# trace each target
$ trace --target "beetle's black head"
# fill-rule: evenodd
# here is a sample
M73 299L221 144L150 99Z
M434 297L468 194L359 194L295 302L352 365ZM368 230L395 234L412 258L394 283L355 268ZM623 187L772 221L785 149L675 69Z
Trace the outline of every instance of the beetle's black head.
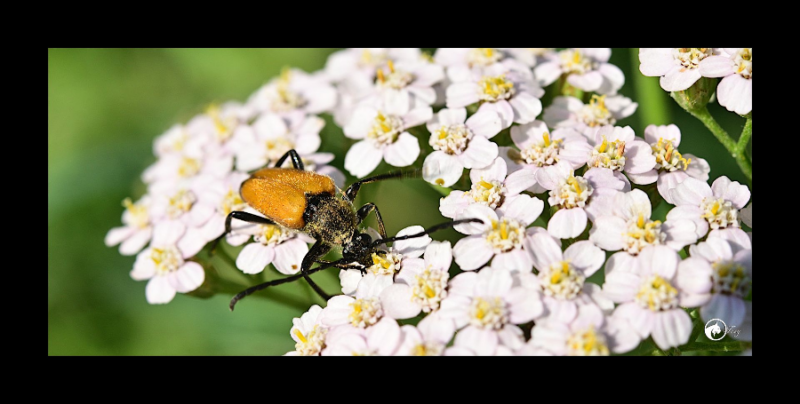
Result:
M344 244L342 252L343 260L347 262L358 262L365 266L368 266L372 264L372 260L371 256L375 249L371 246L372 240L371 236L365 233L356 232L348 243Z

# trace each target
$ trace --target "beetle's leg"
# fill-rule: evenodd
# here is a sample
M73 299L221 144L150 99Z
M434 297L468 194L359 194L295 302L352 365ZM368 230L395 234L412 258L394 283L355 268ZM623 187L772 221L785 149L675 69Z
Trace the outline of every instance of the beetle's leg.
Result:
M373 241L370 247L376 247L382 244L403 240L421 237L428 234L444 229L456 226L457 225L467 223L483 223L482 219L472 218L470 219L462 219L433 226L421 232L409 235L392 237Z
M359 224L364 220L371 211L374 211L376 216L377 222L378 223L380 236L385 239L387 236L383 220L378 208L375 204L371 203L367 203L359 209L357 213L358 219Z
M232 231L231 226L231 222L234 218L242 221L250 223L263 224L275 224L273 221L264 217L252 214L247 212L241 211L232 211L226 216L225 223L225 229L224 233L214 240L211 247L211 252L215 251L215 249L220 240Z
M331 250L331 246L322 242L321 240L317 240L308 252L304 257L301 264L301 272L303 276L309 284L322 299L326 301L330 299L330 296L321 289L309 276L309 270L316 260L322 257Z
M400 171L387 173L363 179L351 184L344 193L345 197L352 202L354 201L361 185L384 180L406 177L417 177L419 174L419 170L411 170L409 171Z
M340 260L338 260L309 270L305 273L298 274L284 278L260 284L249 288L239 293L233 297L229 305L230 310L233 311L238 301L251 294L271 286L276 286L285 283L292 282L305 277L308 279L308 275L315 273L322 270L342 264L345 264Z
M304 165L302 161L297 152L293 149L291 149L282 156L282 157L278 159L275 165L276 168L280 168L283 164L287 157L291 157L292 164L295 169L304 170Z

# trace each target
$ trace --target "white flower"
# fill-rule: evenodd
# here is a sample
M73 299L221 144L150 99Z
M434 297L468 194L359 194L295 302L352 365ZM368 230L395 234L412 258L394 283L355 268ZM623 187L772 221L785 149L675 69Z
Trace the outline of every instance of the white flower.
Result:
M538 276L531 273L523 273L519 275L522 286L541 293L547 310L546 319L567 324L573 322L579 317L594 324L603 325L603 310L612 310L614 304L600 296L600 286L584 281L597 271L605 262L605 253L588 241L580 241L573 244L562 254L559 243L545 231L527 238L525 244L526 250L531 254L534 268L538 270Z
M319 356L321 351L325 348L325 342L328 331L328 328L321 324L319 320L323 309L317 305L312 305L307 312L303 314L300 318L293 318L293 326L290 331L291 336L295 342L295 350L285 354L285 356Z
M121 243L119 250L122 255L133 255L139 252L150 240L152 236L153 230L152 220L150 211L151 199L148 195L145 195L134 204L129 197L123 201L123 206L127 209L123 212L122 219L124 226L112 228L105 237L105 242L106 246L110 247Z
M646 193L638 189L625 193L617 193L609 203L603 205L603 209L598 208L589 239L602 249L609 251L622 250L628 254L637 255L644 247L652 245L665 245L677 251L688 245L697 241L696 227L691 220L683 219L668 220L663 223L658 220L651 220L652 207Z
M675 275L681 258L675 251L665 246L648 246L635 257L631 257L623 262L609 260L606 265L606 276L602 294L620 305L615 310L614 315L618 315L627 320L636 331L640 338L644 339L651 335L659 348L666 349L687 343L692 330L691 318L679 305L685 305L683 291L680 285L675 282Z
M594 147L586 165L593 167L606 168L616 172L623 171L630 176L630 180L635 183L641 179L634 174L641 174L651 171L656 164L656 158L653 154L649 145L640 138L635 137L634 131L628 126L624 127L603 126L596 132L594 141L592 143Z
M639 184L650 184L657 181L657 186L659 193L666 202L673 204L670 191L687 178L691 177L704 181L708 180L710 167L706 160L697 157L691 154L681 154L678 150L681 140L681 132L675 124L661 126L649 125L645 130L645 141L650 144L652 153L656 160L656 164L652 170L642 173L635 174L627 172L632 182Z
M524 250L523 243L524 239L537 230L531 229L526 231L526 227L532 223L541 214L544 205L542 201L537 198L526 195L520 195L502 206L496 212L489 207L477 204L470 205L460 212L456 219L479 218L484 223L468 223L455 226L456 230L469 236L458 241L453 249L455 260L462 270L469 271L475 270L486 264L492 257L492 267L506 270L526 272L530 270L532 265L529 254Z
M396 276L395 283L387 287L380 295L381 304L387 316L397 319L405 319L415 317L421 312L429 313L438 309L442 300L447 297L447 288L449 277L448 271L452 260L451 246L449 242L432 242L425 250L424 260L418 258L406 259L401 270Z
M348 325L344 325L333 328L327 334L326 343L327 347L322 350L322 356L391 356L396 352L402 337L399 326L394 319L385 318L366 330Z
M593 95L589 104L585 104L577 98L569 96L559 96L554 99L551 105L544 109L543 119L549 127L560 128L571 128L579 132L588 140L593 141L596 133L602 126L614 125L620 120L632 115L636 111L638 104L633 102L628 98L621 95L612 96L602 95L604 96Z
M483 168L489 165L497 156L498 146L489 140L502 130L500 117L493 111L486 110L480 111L467 119L467 111L463 108L449 109L445 108L435 115L433 119L427 123L427 128L431 134L429 144L433 147L434 151L426 157L423 166L423 176L428 182L447 187L452 186L461 176L464 168Z
M249 106L258 113L267 114L265 113L286 114L295 111L301 111L311 114L315 114L332 111L336 103L337 95L335 88L326 82L325 77L318 75L310 75L300 70L287 68L282 71L281 75L263 86L252 95L248 101Z
M298 111L294 113L282 116L272 113L260 116L252 125L244 128L240 147L237 151L236 165L238 170L248 171L272 165L292 148L301 156L306 156L316 152L320 145L321 141L319 134L325 123L322 119L316 116L307 116Z
M721 54L720 48L639 48L640 72L646 76L660 76L660 86L667 91L681 91L687 89L703 76L703 66L709 62L711 56Z
M699 70L704 77L722 77L716 91L718 102L727 109L741 115L745 115L752 111L752 48L725 48L720 55L710 56L700 65Z
M405 62L401 61L396 64L389 59L384 67L379 67L376 71L376 79L375 88L377 97L388 113L399 115L407 114L411 109L432 105L436 100L437 94L433 87L444 78L444 72L442 67L438 65L416 61L412 62Z
M618 191L630 191L630 185L621 173L614 173L610 169L600 168L593 168L587 171L583 177L574 175L574 171L569 163L563 161L553 166L547 167L536 172L536 180L545 189L550 190L550 196L548 200L550 206L556 206L560 209L550 218L547 229L550 234L558 238L573 238L578 236L586 229L587 220L595 217L592 208L592 202L602 196L612 196Z
M272 263L279 272L286 275L296 274L300 271L303 259L309 250L307 243L314 242L311 238L303 234L281 226L277 224L257 224L241 230L238 232L252 234L255 242L247 244L241 251L236 259L236 267L246 274L256 274L262 272L266 266ZM261 215L250 210L250 213Z
M439 209L443 216L454 219L467 207L474 204L486 206L492 209L497 209L517 198L521 190L510 191L506 174L507 170L505 161L498 157L491 164L484 168L470 170L470 176L472 183L470 190L466 191L452 190L447 197L441 198Z
M404 167L412 164L418 157L420 150L418 139L406 131L409 128L420 125L430 119L433 115L431 107L416 108L401 116L389 114L371 106L363 105L354 112L349 124L344 127L344 132L347 137L360 140L349 149L345 157L345 168L353 175L360 178L364 177L374 170L382 160L395 167Z
M151 304L162 304L170 302L177 292L184 293L190 292L198 288L204 282L205 274L201 265L193 261L185 261L192 256L182 252L177 243L186 228L179 226L161 225L155 227L152 245L138 254L130 275L135 280L149 280L146 289L146 299Z
M447 108L458 108L479 102L483 102L479 110L494 110L501 118L502 128L511 127L512 121L520 124L531 122L542 112L542 105L539 98L545 93L533 80L516 70L512 70L502 64L495 64L486 68L480 76L472 75L466 80L452 83L446 90Z
M321 318L322 324L331 327L347 324L359 328L365 328L374 325L385 315L380 298L381 292L392 284L392 279L388 277L376 277L369 274L359 282L355 297L340 295L334 296L329 300Z
M605 323L597 324L584 321L578 321L568 324L552 321L539 322L533 327L531 340L521 349L517 351L517 355L531 355L540 356L545 355L568 356L608 356L611 352L618 353L628 352L636 347L640 341L639 337L627 321L619 316L612 316Z
M543 63L555 54L555 48L500 48L510 54L515 59L530 67L533 67L540 63Z
M455 332L455 326L453 320L444 318L437 312L428 315L420 321L416 327L409 325L405 325L400 328L403 335L401 344L395 354L397 356L440 356L444 354L446 346L452 338Z
M748 187L724 176L716 179L710 188L706 182L689 177L669 192L676 207L667 214L667 220L688 219L695 223L698 237L704 237L710 228L714 230L732 227L739 228L738 212L748 203L751 194Z
M544 310L540 293L519 286L513 287L513 278L509 270L486 267L479 272L465 272L453 278L450 283L451 294L442 302L441 313L442 318L451 318L460 331L456 334L455 346L471 349L479 355L494 355L501 344L513 351L524 345L523 331L515 325L528 322L541 316Z
M611 53L611 48L570 48L561 51L556 55L551 56L548 61L538 64L534 69L534 74L541 85L546 86L554 82L560 77L566 75L566 79L569 84L584 91L613 95L621 88L625 80L624 75L618 67L608 63Z

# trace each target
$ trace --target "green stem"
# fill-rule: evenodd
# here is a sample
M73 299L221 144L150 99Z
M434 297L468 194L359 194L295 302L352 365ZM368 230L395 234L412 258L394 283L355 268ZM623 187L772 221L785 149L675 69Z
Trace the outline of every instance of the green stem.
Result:
M737 150L740 154L744 155L747 145L752 135L752 117L748 116L744 127L737 144Z
M752 164L743 151L740 151L739 146L730 136L718 123L713 117L705 106L694 109L686 109L690 114L702 122L712 133L725 148L730 152L749 182L752 182ZM746 141L750 138L752 130L751 118L749 118L742 134L745 139L744 145L746 145ZM678 92L673 92L673 97L677 96ZM742 138L739 142L742 143Z

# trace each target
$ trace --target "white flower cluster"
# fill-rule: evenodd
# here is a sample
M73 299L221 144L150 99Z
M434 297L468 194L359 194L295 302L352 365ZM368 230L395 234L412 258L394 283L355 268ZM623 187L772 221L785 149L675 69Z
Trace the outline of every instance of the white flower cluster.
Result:
M641 137L616 123L634 113L638 104L617 93L625 79L620 69L609 63L611 49L478 49L438 49L432 56L415 49L347 49L331 55L324 70L311 75L290 69L257 91L245 104L227 103L170 130L155 141L158 161L143 174L149 192L136 203L125 200L124 227L110 230L106 242L128 255L139 253L131 276L148 280L147 297L151 303L166 303L178 292L189 292L203 283L203 268L191 259L205 244L223 234L225 215L234 210L255 211L245 205L237 192L248 171L271 165L288 150L295 148L310 169L333 177L341 188L344 176L328 164L334 156L318 152L323 121L314 114L330 112L347 137L356 140L345 156L344 169L358 178L371 174L383 160L392 167L412 167L423 153L423 179L440 187L452 187L469 169L470 189L452 191L439 202L442 215L453 220L476 218L481 220L454 227L465 236L453 245L424 236L381 246L370 267L340 271L342 294L332 297L324 308L315 305L295 321L290 333L297 347L286 355L605 355L629 352L650 338L662 351L687 344L697 323L716 318L739 330L738 339L751 340L752 306L748 300L752 282L752 237L739 228L742 220L751 228L750 189L723 176L708 185L710 168L706 160L678 151L682 132L674 125L648 126ZM283 274L296 274L311 238L275 225L257 225L227 236L228 243L239 246L254 237L235 261L245 273L258 273L271 263ZM739 66L731 71L750 82L752 50L696 54L678 49L669 56L682 64L666 67L665 53L642 49L642 73L669 76L661 83L687 83L684 72L698 67L722 76L721 54ZM578 96L556 96L545 109L540 101L549 85L570 86ZM654 219L651 200L674 205L663 222ZM500 146L491 139L504 132L514 145ZM398 236L422 232L421 225L399 231Z

